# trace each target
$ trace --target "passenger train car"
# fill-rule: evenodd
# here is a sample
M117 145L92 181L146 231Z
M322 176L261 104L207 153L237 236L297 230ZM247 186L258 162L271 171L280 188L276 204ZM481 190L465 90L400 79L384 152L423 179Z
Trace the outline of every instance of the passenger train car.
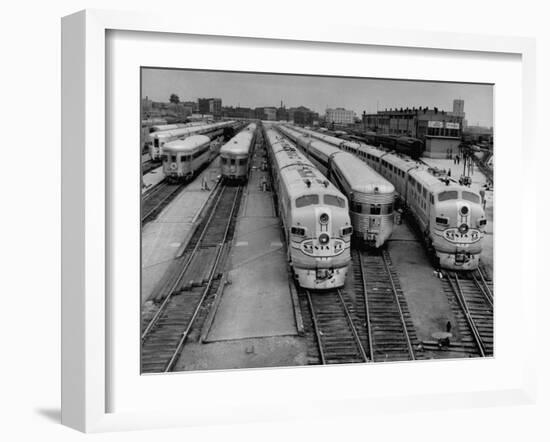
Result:
M250 167L250 156L253 149L256 137L257 124L252 123L232 138L220 149L222 177L226 180L231 181L243 181L247 179Z
M279 130L304 150L308 157L328 179L332 181L348 198L350 207L350 213L354 237L362 242L377 248L381 247L391 235L394 227L394 205L395 189L391 182L386 179L369 166L357 160L356 156L342 150L326 142L312 138L286 126L280 126Z
M347 201L344 195L320 173L318 169L288 140L279 134L273 128L265 129L268 155L271 162L274 185L277 196L280 215L285 235L289 262L297 282L301 287L318 290L340 287L344 285L350 260L350 246L352 230Z
M412 213L422 232L430 250L434 253L438 267L454 270L473 270L478 268L482 247L482 241L487 223L480 194L445 177L436 177L428 167L411 159L392 154L365 144L338 140L338 147L359 157L392 183L403 201Z
M145 146L149 149L150 144L152 143L154 133L185 128L193 127L207 124L203 122L189 122L187 123L177 123L171 124L153 125L148 128L148 133L145 138Z
M203 134L208 134L217 131L221 133L222 129L235 124L234 120L233 121L223 122L211 124L194 126L164 131L155 132L152 136L152 142L149 150L152 161L160 160L163 153L163 146L167 143L179 139L183 139L190 135Z
M187 180L191 178L212 160L217 153L217 149L220 144L220 139L213 139L209 136L205 135L191 135L184 139L172 141L165 144L162 155L163 171L167 180L172 182L177 181Z

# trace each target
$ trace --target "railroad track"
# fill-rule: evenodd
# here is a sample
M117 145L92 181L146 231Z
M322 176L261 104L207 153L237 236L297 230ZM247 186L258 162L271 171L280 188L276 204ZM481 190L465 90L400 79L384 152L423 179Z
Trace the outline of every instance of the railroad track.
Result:
M387 252L353 250L352 255L352 271L344 288L324 291L298 290L308 345L308 364L332 364L413 360L417 358L414 348L418 343L413 323L395 271Z
M386 250L352 250L354 291L361 296L356 296L356 309L358 320L364 324L365 334L364 340L370 359L375 362L413 360L417 358L414 349L418 342L415 329L396 272L393 267L390 256Z
M367 362L368 358L362 343L356 326L340 288L326 291L312 292L308 290L303 291L311 316L320 362L324 364L337 364Z
M174 198L187 184L173 184L169 183L165 180L163 180L142 196L142 206L141 219L142 225L153 220Z
M151 160L148 160L142 163L142 174L144 175L148 173L152 170L161 166L161 164L157 162L155 162Z
M445 290L459 324L460 344L464 353L473 356L493 356L493 299L492 282L486 279L480 271L457 273L459 272L445 271L443 281Z
M186 342L200 334L200 329L219 285L228 248L233 235L243 187L221 186L215 195L212 205L190 240L183 255L176 262L178 268L169 271L168 280L156 296L156 304L154 309L142 315L142 332L141 365L143 373L155 373L172 371L175 367Z

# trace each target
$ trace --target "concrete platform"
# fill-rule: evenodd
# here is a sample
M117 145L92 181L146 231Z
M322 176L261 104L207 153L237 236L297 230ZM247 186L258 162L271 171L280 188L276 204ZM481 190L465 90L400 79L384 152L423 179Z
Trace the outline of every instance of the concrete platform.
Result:
M434 274L434 270L424 246L416 237L408 224L404 221L401 225L397 225L387 245L394 266L397 271L403 292L408 304L409 309L419 340L432 340L432 333L446 330L446 323L450 320L454 331L458 327L451 307L443 290L442 281Z
M162 165L152 170L143 176L143 181L142 194L148 191L153 187L162 181L165 177L163 171Z
M297 332L291 295L289 288L286 254L281 237L279 222L273 206L272 192L261 192L261 180L267 173L257 169L262 160L256 155L236 227L235 237L228 264L228 279L231 283L226 286L214 320L207 336L207 342L262 337L296 335Z
M142 289L141 298L143 303L148 299L175 257L180 246L186 239L202 209L206 203L214 187L216 179L220 174L219 156L177 196L159 215L155 220L145 225L142 230L142 241L141 245L142 255ZM207 178L210 190L201 190L201 184L203 177Z
M205 345L193 342L186 344L176 367L176 371L214 370L227 369L252 368L283 367L302 365L307 365L307 345L306 340L290 336L268 337L215 342Z

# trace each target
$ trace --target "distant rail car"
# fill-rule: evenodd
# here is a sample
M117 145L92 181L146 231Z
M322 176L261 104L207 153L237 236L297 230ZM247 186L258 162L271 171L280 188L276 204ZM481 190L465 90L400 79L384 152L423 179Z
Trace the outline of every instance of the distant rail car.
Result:
M144 144L148 149L153 140L153 134L157 132L161 132L171 130L194 127L206 124L203 122L189 122L187 123L179 123L169 124L153 125L148 128L148 132L144 139Z
M387 149L409 156L414 159L418 159L424 151L424 144L421 140L410 137L378 134L373 132L367 132L365 135L366 142L375 146L381 146Z
M357 160L356 156L326 142L312 138L302 133L285 126L280 126L279 130L302 148L306 155L319 169L330 180L345 194L349 201L351 219L354 237L362 242L375 247L381 247L392 234L394 226L394 203L395 189L392 183L366 164Z
M217 147L219 147L219 140L213 139L209 136L205 135L192 135L184 139L172 141L165 144L162 155L163 171L168 181L182 181L191 179L199 171L212 160L217 153Z
M163 146L167 143L180 139L183 139L191 135L207 134L217 132L222 133L223 129L234 125L237 123L233 121L226 122L202 125L199 125L164 131L154 132L152 135L152 141L149 147L149 149L151 160L156 161L160 160L163 153ZM215 137L217 135L211 135Z
M256 136L257 125L253 122L223 145L220 150L222 177L228 181L244 181L248 179L251 161L250 156L255 142Z
M321 290L344 286L350 260L350 246L352 230L347 201L344 195L320 173L318 169L298 149L294 144L271 128L265 130L268 155L271 162L275 189L287 247L288 259L298 285L308 289Z

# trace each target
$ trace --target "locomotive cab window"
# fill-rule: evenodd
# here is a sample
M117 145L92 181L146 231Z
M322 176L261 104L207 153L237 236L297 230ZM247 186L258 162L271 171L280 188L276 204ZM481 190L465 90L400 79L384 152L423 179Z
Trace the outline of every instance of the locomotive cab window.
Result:
M480 203L480 199L479 196L473 193L465 191L463 191L462 194L462 198L465 200L478 204Z
M233 157L230 161L230 162L231 165L235 165L236 163L236 161Z
M345 208L346 204L344 199L337 196L327 194L323 196L323 200L324 204L342 208Z
M227 158L223 157L222 156L221 163L223 164L227 164Z
M239 160L239 165L245 165L247 163L247 159L245 158L243 158Z
M310 195L305 195L300 197L295 200L295 203L297 208L306 207L306 206L319 204L319 199L318 195L314 194Z
M456 199L458 198L458 191L444 191L438 194L438 201L441 202Z

